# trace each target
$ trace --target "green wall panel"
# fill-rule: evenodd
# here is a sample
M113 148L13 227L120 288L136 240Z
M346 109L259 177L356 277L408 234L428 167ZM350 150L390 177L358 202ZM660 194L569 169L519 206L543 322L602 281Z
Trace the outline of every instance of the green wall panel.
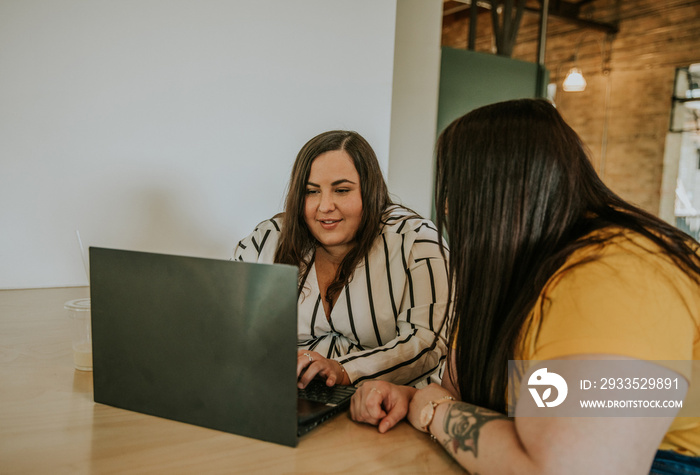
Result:
M544 69L542 73L543 78L538 87L538 73L541 67L536 63L526 62L496 55L442 47L441 70L439 93L437 131L438 135L454 120L472 110L485 105L512 99L539 97L545 97L549 73ZM431 218L435 219L434 205Z
M438 134L455 119L474 109L484 105L511 99L544 96L547 73L539 94L537 92L537 79L539 68L537 63L526 62L496 55L443 47L442 51L438 111Z

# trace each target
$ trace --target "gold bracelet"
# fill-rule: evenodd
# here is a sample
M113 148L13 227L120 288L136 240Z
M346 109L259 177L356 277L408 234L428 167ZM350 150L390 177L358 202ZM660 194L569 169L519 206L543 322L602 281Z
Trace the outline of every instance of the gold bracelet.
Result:
M346 371L345 371L344 367L341 363L336 361L340 366L342 375L341 378L340 384L342 385L344 383L345 375L347 375ZM348 379L349 381L349 376ZM350 382L351 384L351 381Z

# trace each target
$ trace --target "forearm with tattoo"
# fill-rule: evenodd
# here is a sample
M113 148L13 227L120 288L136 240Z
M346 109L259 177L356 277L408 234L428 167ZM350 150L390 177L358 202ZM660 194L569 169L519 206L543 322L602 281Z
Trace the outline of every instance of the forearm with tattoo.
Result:
M481 428L487 423L493 420L508 419L508 417L504 415L491 410L479 407L463 402L459 402L451 405L444 419L444 431L448 438L442 442L443 446L455 456L459 450L468 452L472 452L475 458L478 456L478 442Z

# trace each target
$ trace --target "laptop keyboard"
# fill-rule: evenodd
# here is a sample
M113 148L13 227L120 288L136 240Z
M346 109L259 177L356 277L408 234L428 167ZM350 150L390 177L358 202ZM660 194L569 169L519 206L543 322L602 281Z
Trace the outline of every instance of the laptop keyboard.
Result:
M345 386L337 385L330 387L326 386L325 381L318 379L314 379L303 389L298 389L298 397L304 399L327 404L335 405L341 402L353 394L356 389L354 386Z

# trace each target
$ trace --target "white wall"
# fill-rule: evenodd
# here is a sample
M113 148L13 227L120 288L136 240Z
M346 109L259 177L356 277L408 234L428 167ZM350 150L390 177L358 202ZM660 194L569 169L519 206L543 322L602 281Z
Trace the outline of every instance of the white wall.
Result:
M396 34L395 46L388 176L387 180L391 193L396 196L406 205L427 218L432 212L433 180L433 153L436 136L440 66L442 11L442 0L399 0L397 5Z
M675 208L677 181L679 174L679 167L681 155L683 134L667 132L664 151L664 160L660 200L659 211L659 217L669 223L675 226Z
M280 210L291 165L302 144L317 133L334 128L355 129L374 146L386 174L388 164L396 0L268 0L261 2L222 0L0 0L0 288L87 285L74 230L79 229L86 248L91 245L226 258L237 240L252 230L255 224Z

